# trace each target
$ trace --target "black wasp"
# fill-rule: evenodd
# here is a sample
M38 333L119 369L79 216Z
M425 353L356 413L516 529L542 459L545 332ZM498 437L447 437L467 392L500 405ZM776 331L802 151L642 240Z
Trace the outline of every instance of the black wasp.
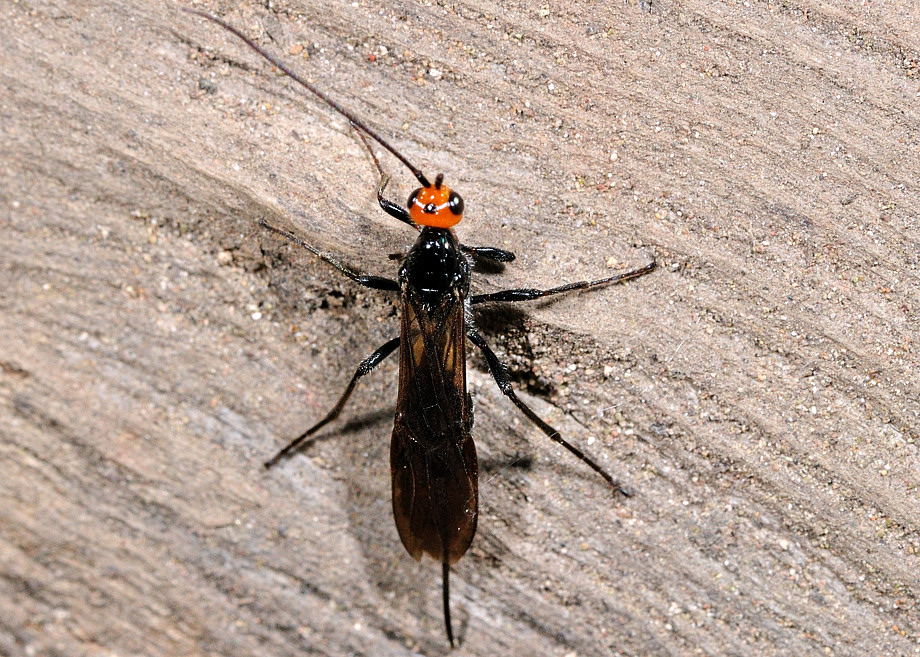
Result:
M470 320L470 306L490 302L517 302L622 282L644 275L655 268L655 260L632 271L597 280L571 283L547 289L517 289L470 295L471 257L500 262L512 262L515 254L498 248L461 245L451 228L462 219L464 201L444 184L440 173L433 182L362 121L298 75L231 25L207 13L186 9L230 31L269 62L350 121L370 153L382 177L377 194L380 207L391 216L419 230L419 236L403 260L396 280L355 272L290 233L260 221L263 226L307 249L363 287L400 293L401 334L380 347L361 362L337 404L324 418L300 435L265 464L268 468L294 451L325 425L338 417L359 380L395 351L399 350L399 386L391 448L392 497L394 518L402 543L416 561L426 554L441 563L444 618L448 640L454 645L449 602L449 568L467 552L476 531L478 515L478 464L472 435L473 407L466 383L466 339L480 349L500 390L543 432L604 478L616 490L625 494L616 481L593 460L565 439L517 397L503 366ZM407 209L383 197L388 180L366 138L372 139L406 165L422 186L408 198Z

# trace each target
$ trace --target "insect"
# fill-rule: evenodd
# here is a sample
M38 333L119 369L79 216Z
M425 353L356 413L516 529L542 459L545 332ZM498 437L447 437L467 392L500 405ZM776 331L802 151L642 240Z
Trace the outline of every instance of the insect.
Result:
M341 397L328 414L264 463L269 468L299 449L314 433L339 416L358 382L395 351L399 351L398 397L391 446L392 499L395 524L404 547L418 561L425 553L442 565L442 591L445 631L452 647L455 643L450 615L449 568L467 552L476 531L478 516L478 463L472 435L473 407L466 380L466 340L482 351L490 372L502 393L537 427L606 480L618 493L627 494L611 475L543 420L516 395L505 368L471 321L471 306L492 302L518 302L628 281L653 271L655 259L637 269L601 279L571 283L543 290L527 288L480 294L470 294L471 260L478 259L510 263L515 254L499 248L467 246L459 242L452 229L461 219L465 208L461 196L444 185L444 174L438 174L433 183L366 123L309 83L237 29L207 12L185 9L222 27L349 121L368 150L381 176L377 192L378 203L388 215L419 230L418 238L403 259L396 280L355 272L328 254L322 253L290 232L260 221L261 225L308 250L361 286L400 294L400 334L377 349L360 363ZM404 207L383 197L388 181L368 138L398 158L420 183Z

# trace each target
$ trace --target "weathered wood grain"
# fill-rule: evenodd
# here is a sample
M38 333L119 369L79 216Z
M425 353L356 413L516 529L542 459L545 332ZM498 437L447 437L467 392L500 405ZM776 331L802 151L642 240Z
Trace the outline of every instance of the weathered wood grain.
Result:
M649 12L618 2L394 2L203 4L258 38L387 134L428 172L443 171L468 202L462 240L515 249L520 259L498 276L479 276L480 289L574 281L659 257L660 270L630 285L519 308L489 308L479 322L536 408L631 487L633 498L616 499L587 469L552 445L501 397L478 360L471 361L478 446L484 462L482 530L453 578L462 655L911 655L920 653L920 457L918 453L918 209L920 205L920 12L915 2L655 2ZM305 453L266 473L259 463L333 404L356 363L397 331L394 298L360 289L254 225L260 217L287 226L358 268L386 275L413 234L375 209L373 168L344 121L295 89L227 35L169 3L18 2L2 4L0 60L0 653L14 655L445 655L436 564L413 562L401 547L389 514L388 439L396 383L393 362L362 383L346 415ZM413 187L410 177L388 158L397 200Z

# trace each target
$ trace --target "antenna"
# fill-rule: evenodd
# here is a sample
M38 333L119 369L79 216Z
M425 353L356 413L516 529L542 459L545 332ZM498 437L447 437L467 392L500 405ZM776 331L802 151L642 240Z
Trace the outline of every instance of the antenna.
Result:
M280 70L287 76L302 86L348 120L356 127L368 135L402 162L412 173L423 187L427 188L431 186L424 174L370 127L348 110L315 87L293 71L277 58L259 46L251 39L231 25L208 13L194 9L182 8L185 12L199 16L213 22L236 36L253 50Z

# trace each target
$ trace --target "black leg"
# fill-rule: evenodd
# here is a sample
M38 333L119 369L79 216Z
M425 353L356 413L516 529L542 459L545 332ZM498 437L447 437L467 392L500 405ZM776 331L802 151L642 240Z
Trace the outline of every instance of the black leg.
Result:
M624 282L641 276L650 272L657 266L654 258L650 263L631 271L598 280L575 282L544 290L534 289L517 289L500 291L492 293L473 295L470 300L472 304L476 304L495 301L500 302L513 302L526 301L576 290L580 290Z
M372 371L377 365L398 348L401 339L397 337L384 344L362 362L358 367L349 384L333 409L321 420L292 441L264 464L266 468L270 468L299 447L312 435L324 426L338 417L354 389L359 379Z
M520 400L514 391L510 381L501 362L479 333L472 329L468 329L468 338L480 349L485 357L491 373L502 393L510 399L525 415L529 420L537 426L552 440L558 443L567 449L576 457L582 461L602 477L618 492L627 497L631 495L609 474L579 449L561 437L560 433L537 416L535 412Z
M469 246L461 244L461 249L466 252L476 257L503 263L513 261L515 257L514 253L509 251L493 247L481 247Z
M383 193L389 181L389 177L381 173L381 178L377 193L378 204L386 213L400 221L409 225L417 229L419 228L411 218L407 209L385 198Z
M399 286L397 281L383 277L360 274L353 271L340 263L332 257L319 251L290 232L276 227L260 219L258 224L301 246L313 254L334 267L355 282L365 287L389 291L399 291Z
M418 227L412 220L407 209L387 199L383 195L384 191L389 181L389 177L384 172L378 158L372 148L367 138L362 130L352 122L351 125L355 130L371 157L380 175L380 181L377 192L377 197L379 205L386 213L400 221L418 229Z

